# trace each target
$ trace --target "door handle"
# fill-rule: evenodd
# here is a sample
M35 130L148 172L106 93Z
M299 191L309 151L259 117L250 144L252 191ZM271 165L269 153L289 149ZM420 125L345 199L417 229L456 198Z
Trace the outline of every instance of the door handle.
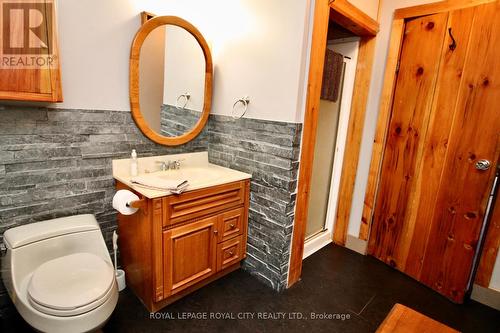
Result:
M475 163L475 167L477 170L484 171L489 170L491 166L491 162L488 160L484 159L480 159Z

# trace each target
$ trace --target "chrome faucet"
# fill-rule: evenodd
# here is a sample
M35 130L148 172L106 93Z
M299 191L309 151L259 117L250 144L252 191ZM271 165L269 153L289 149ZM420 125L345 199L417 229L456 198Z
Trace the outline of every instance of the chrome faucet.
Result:
M169 162L161 161L156 161L155 163L160 165L160 169L161 171L165 171L169 169L170 167L170 162L168 161Z
M161 171L174 170L179 170L181 165L181 163L179 163L183 160L176 160L172 161L156 161L156 163L160 165L160 167Z

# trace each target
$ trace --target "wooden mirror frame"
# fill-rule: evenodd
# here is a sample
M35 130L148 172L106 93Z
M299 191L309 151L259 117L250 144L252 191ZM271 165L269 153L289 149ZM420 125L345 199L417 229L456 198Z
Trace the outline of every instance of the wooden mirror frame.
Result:
M175 146L187 143L196 137L203 129L207 123L211 108L212 100L213 74L213 65L211 53L207 43L203 36L195 26L183 19L175 16L156 16L146 21L137 32L132 43L130 56L129 79L129 89L131 109L132 116L138 128L142 131L144 135L156 143L167 146ZM172 25L180 27L187 31L197 40L203 51L205 59L205 76L204 101L202 113L200 118L193 128L188 132L176 137L170 137L164 136L151 129L145 120L141 112L139 92L139 66L140 52L144 41L151 31L158 27L165 25Z

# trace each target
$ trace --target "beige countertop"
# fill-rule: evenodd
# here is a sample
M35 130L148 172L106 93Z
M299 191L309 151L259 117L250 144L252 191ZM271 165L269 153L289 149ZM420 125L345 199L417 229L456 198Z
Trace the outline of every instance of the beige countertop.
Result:
M250 179L253 175L212 164L208 162L208 152L201 152L195 153L155 156L151 157L138 158L138 163L139 175L149 177L156 177L180 180L189 180L189 185L185 192L240 181L246 179ZM131 183L130 166L130 159L122 159L118 160L113 160L113 178L130 187L139 193L150 199L171 195L171 191L153 189ZM176 160L181 160L181 166L179 170L175 170L159 171L159 166L157 161L173 161Z

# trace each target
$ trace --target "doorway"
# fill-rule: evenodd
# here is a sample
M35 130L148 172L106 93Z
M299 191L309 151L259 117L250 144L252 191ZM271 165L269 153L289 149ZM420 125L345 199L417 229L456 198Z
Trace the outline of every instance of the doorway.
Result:
M327 41L327 49L343 56L343 62L339 85L339 95L336 101L321 99L318 114L318 123L315 147L309 206L303 258L305 258L332 242L334 221L335 220L343 159L345 148L354 83L359 45L359 38L332 22L329 35L335 36Z
M346 229L354 187L354 180L358 163L368 94L368 90L375 48L375 38L379 30L379 23L346 0L315 0L314 5L314 16L310 50L307 91L303 128L295 211L288 277L288 288L299 281L301 275L309 207L309 194L311 185L315 143L321 92L325 53L329 22L333 21L355 35L360 37L353 92L345 145L339 191L342 200L337 200L337 211L333 239L337 242L335 235L337 229L342 230Z

